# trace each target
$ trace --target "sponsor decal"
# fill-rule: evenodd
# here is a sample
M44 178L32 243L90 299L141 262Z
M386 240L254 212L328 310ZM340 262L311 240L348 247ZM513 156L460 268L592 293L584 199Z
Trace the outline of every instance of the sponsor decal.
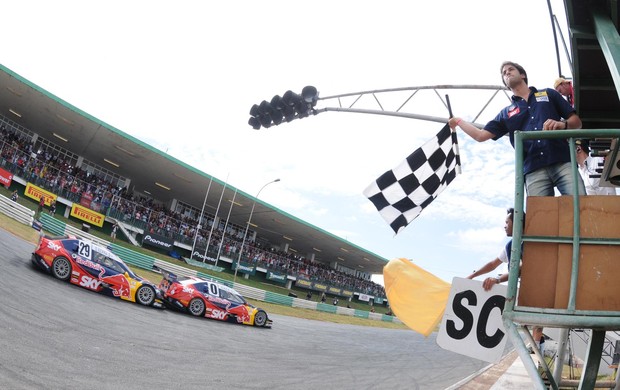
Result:
M226 316L227 313L224 311L216 309L212 309L208 316L211 318L215 319L224 320Z
M250 321L250 316L246 306L239 306L236 311L237 311L237 321L240 323L246 323Z
M101 281L86 275L83 275L80 280L79 285L86 288L93 290L97 290L99 287L101 283Z
M37 201L38 202L43 197L45 200L45 205L48 206L51 204L52 200L56 201L57 196L54 194L45 190L44 189L30 183L27 183L26 188L23 194L28 197Z
M546 91L542 91L544 92L539 92L535 93L535 97L537 102L548 102L549 100L548 96Z
M518 106L514 105L513 105L508 108L508 117L510 118L520 113L520 109Z
M100 265L89 260L82 259L81 257L77 256L75 258L76 263L92 269L105 272L105 269Z
M347 297L351 297L353 296L353 292L349 290L342 290L342 295Z
M84 207L78 204L74 203L71 209L70 215L81 220L91 223L99 227L102 227L104 222L105 217L104 215Z
M11 184L12 183L13 175L9 172L1 168L0 169L0 184L3 185L8 188Z
M217 304L220 306L226 306L230 305L230 302L229 301L216 296L214 296L206 295L206 298L212 303Z
M47 247L52 250L55 251L59 251L61 247L60 245L52 241L48 241L48 243Z
M192 294L194 291L194 289L189 287L184 286L182 291L185 293Z
M143 246L145 244L164 249L173 249L173 241L163 236L152 233L148 233L143 236L142 242Z
M115 275L107 276L100 279L104 282L108 284L112 290L112 292L115 297L130 298L130 283L128 279L124 275L120 274Z
M320 283L316 283L316 281L313 285L314 289L320 291L327 291L327 285Z

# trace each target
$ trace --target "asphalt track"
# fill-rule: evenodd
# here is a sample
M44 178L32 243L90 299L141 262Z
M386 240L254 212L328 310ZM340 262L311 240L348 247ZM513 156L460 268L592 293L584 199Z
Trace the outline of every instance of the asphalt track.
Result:
M58 280L34 268L30 262L30 255L35 246L0 229L0 389L179 389L183 388L290 389L445 389L485 367L487 363L443 350L435 344L435 335L426 338L412 331L344 325L273 315L273 329L265 329L194 318L186 314L144 307L101 295Z

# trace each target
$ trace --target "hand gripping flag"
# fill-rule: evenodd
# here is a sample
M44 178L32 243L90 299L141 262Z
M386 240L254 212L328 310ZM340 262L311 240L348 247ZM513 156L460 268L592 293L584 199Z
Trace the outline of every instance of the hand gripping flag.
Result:
M397 167L386 172L373 182L364 190L364 194L375 206L382 216L396 233L413 221L421 212L428 205L447 187L460 171L460 163L456 133L451 131L447 123L437 135L411 154Z

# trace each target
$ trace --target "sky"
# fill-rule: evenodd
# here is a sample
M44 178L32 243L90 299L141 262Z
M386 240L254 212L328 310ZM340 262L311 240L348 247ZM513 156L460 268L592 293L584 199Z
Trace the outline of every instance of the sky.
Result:
M396 236L362 192L374 180L440 131L442 123L374 115L328 112L257 131L248 126L250 106L289 90L299 93L305 85L316 86L321 97L369 90L434 85L500 85L500 64L507 59L525 67L532 87L551 87L559 73L547 1L538 0L489 0L383 1L351 0L302 2L241 0L233 2L135 0L98 2L21 0L4 3L0 33L3 38L0 63L30 81L93 116L225 182L249 194L255 194L265 184L279 177L280 181L262 190L259 199L385 258L407 258L446 281L465 276L497 256L507 239L503 229L507 208L514 205L514 151L507 139L477 143L458 131L463 173L416 219ZM441 91L449 94L455 116L473 119L491 96L476 90ZM434 91L417 94L408 105L410 113L448 117L445 109ZM510 102L505 95L496 97L476 122L485 123ZM552 5L564 35L568 38L562 1L552 0ZM570 67L560 45L562 74L570 78ZM396 95L386 99L385 110L397 110ZM317 108L335 103L319 101Z

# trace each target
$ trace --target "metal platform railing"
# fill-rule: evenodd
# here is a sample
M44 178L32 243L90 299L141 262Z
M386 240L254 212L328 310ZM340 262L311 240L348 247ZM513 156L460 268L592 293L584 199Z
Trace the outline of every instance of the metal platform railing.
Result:
M513 234L513 243L539 242L572 245L572 256L567 305L559 308L531 307L519 305L518 298L518 287L521 269L520 263L516 261L510 263L509 271L508 290L503 316L507 331L536 387L542 389L547 388L526 345L528 341L534 346L534 341L527 331L525 341L519 336L518 328L526 324L560 328L586 328L592 330L584 369L579 385L579 389L588 389L596 387L617 388L617 383L597 383L597 376L605 339L605 330L620 330L620 311L610 310L583 310L577 308L577 298L581 245L620 245L620 237L609 238L599 237L582 237L580 233L580 196L572 195L573 223L571 236L524 236L524 218L525 196L523 166L524 140L563 138L569 142L574 178L580 178L576 161L575 140L583 138L593 139L598 138L617 140L620 136L620 129L581 130L515 132L515 208ZM560 361L556 361L556 369L552 375L540 352L536 350L534 355L545 372L549 386L554 389L567 385L574 387L575 383L562 382L561 371L563 365L563 353L558 353ZM525 260L522 256L522 245L513 244L511 258ZM604 165L616 164L618 152L611 150ZM578 194L578 181L574 180L573 194ZM600 180L609 180L610 169L605 169L608 175Z

